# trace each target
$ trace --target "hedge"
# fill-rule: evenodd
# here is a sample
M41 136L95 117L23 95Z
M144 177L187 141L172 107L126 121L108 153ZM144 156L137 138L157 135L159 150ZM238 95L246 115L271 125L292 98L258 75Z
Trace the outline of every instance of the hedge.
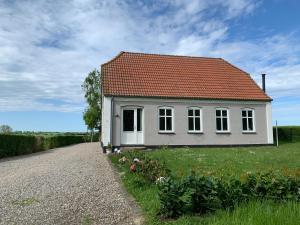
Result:
M300 126L282 126L278 127L278 139L279 141L288 142L295 142L300 141ZM276 141L276 129L274 126L273 129L274 141Z
M41 146L42 150L45 150L63 146L85 142L87 141L85 137L86 136L81 136L77 135L77 136L60 135L58 136L41 136Z
M85 142L90 142L90 137L86 135L55 135L51 136L27 135L21 134L23 135L7 134L0 134L0 158L6 157L13 156L28 154L53 148L65 146ZM99 138L99 136L94 136L93 141L97 141Z

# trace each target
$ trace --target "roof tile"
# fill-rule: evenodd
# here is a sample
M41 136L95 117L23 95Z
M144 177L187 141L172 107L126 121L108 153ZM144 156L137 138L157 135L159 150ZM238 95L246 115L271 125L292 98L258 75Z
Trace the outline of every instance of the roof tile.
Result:
M226 61L220 58L193 57L137 53L125 52L121 52L117 57L102 65L103 87L104 95L117 96L161 97L184 98L211 99L246 100L254 100L269 101L273 99L266 95L250 76L250 75Z

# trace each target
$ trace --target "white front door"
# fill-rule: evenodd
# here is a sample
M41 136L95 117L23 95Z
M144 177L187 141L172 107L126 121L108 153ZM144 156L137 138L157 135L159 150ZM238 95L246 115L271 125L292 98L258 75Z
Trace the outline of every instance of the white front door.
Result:
M122 112L121 125L121 144L126 144L139 145L144 143L143 136L143 109L141 108L134 108L130 107L132 108L123 108Z

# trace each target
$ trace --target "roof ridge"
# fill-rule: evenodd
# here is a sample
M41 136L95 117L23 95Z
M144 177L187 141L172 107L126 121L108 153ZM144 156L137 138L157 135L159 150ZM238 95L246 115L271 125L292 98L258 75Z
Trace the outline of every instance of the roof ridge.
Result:
M221 59L223 58L216 57L212 57L196 56L180 55L165 54L157 53L153 53L137 52L121 51L123 53L133 54L148 55L164 56L175 57L179 57L194 58L199 58L214 59Z

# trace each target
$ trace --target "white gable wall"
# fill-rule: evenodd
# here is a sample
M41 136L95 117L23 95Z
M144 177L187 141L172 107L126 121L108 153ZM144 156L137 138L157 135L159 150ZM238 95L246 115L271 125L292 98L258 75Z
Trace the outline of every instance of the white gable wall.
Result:
M271 102L267 102L266 105L266 112L267 128L267 134L268 144L273 144L273 134L272 117L272 109Z

